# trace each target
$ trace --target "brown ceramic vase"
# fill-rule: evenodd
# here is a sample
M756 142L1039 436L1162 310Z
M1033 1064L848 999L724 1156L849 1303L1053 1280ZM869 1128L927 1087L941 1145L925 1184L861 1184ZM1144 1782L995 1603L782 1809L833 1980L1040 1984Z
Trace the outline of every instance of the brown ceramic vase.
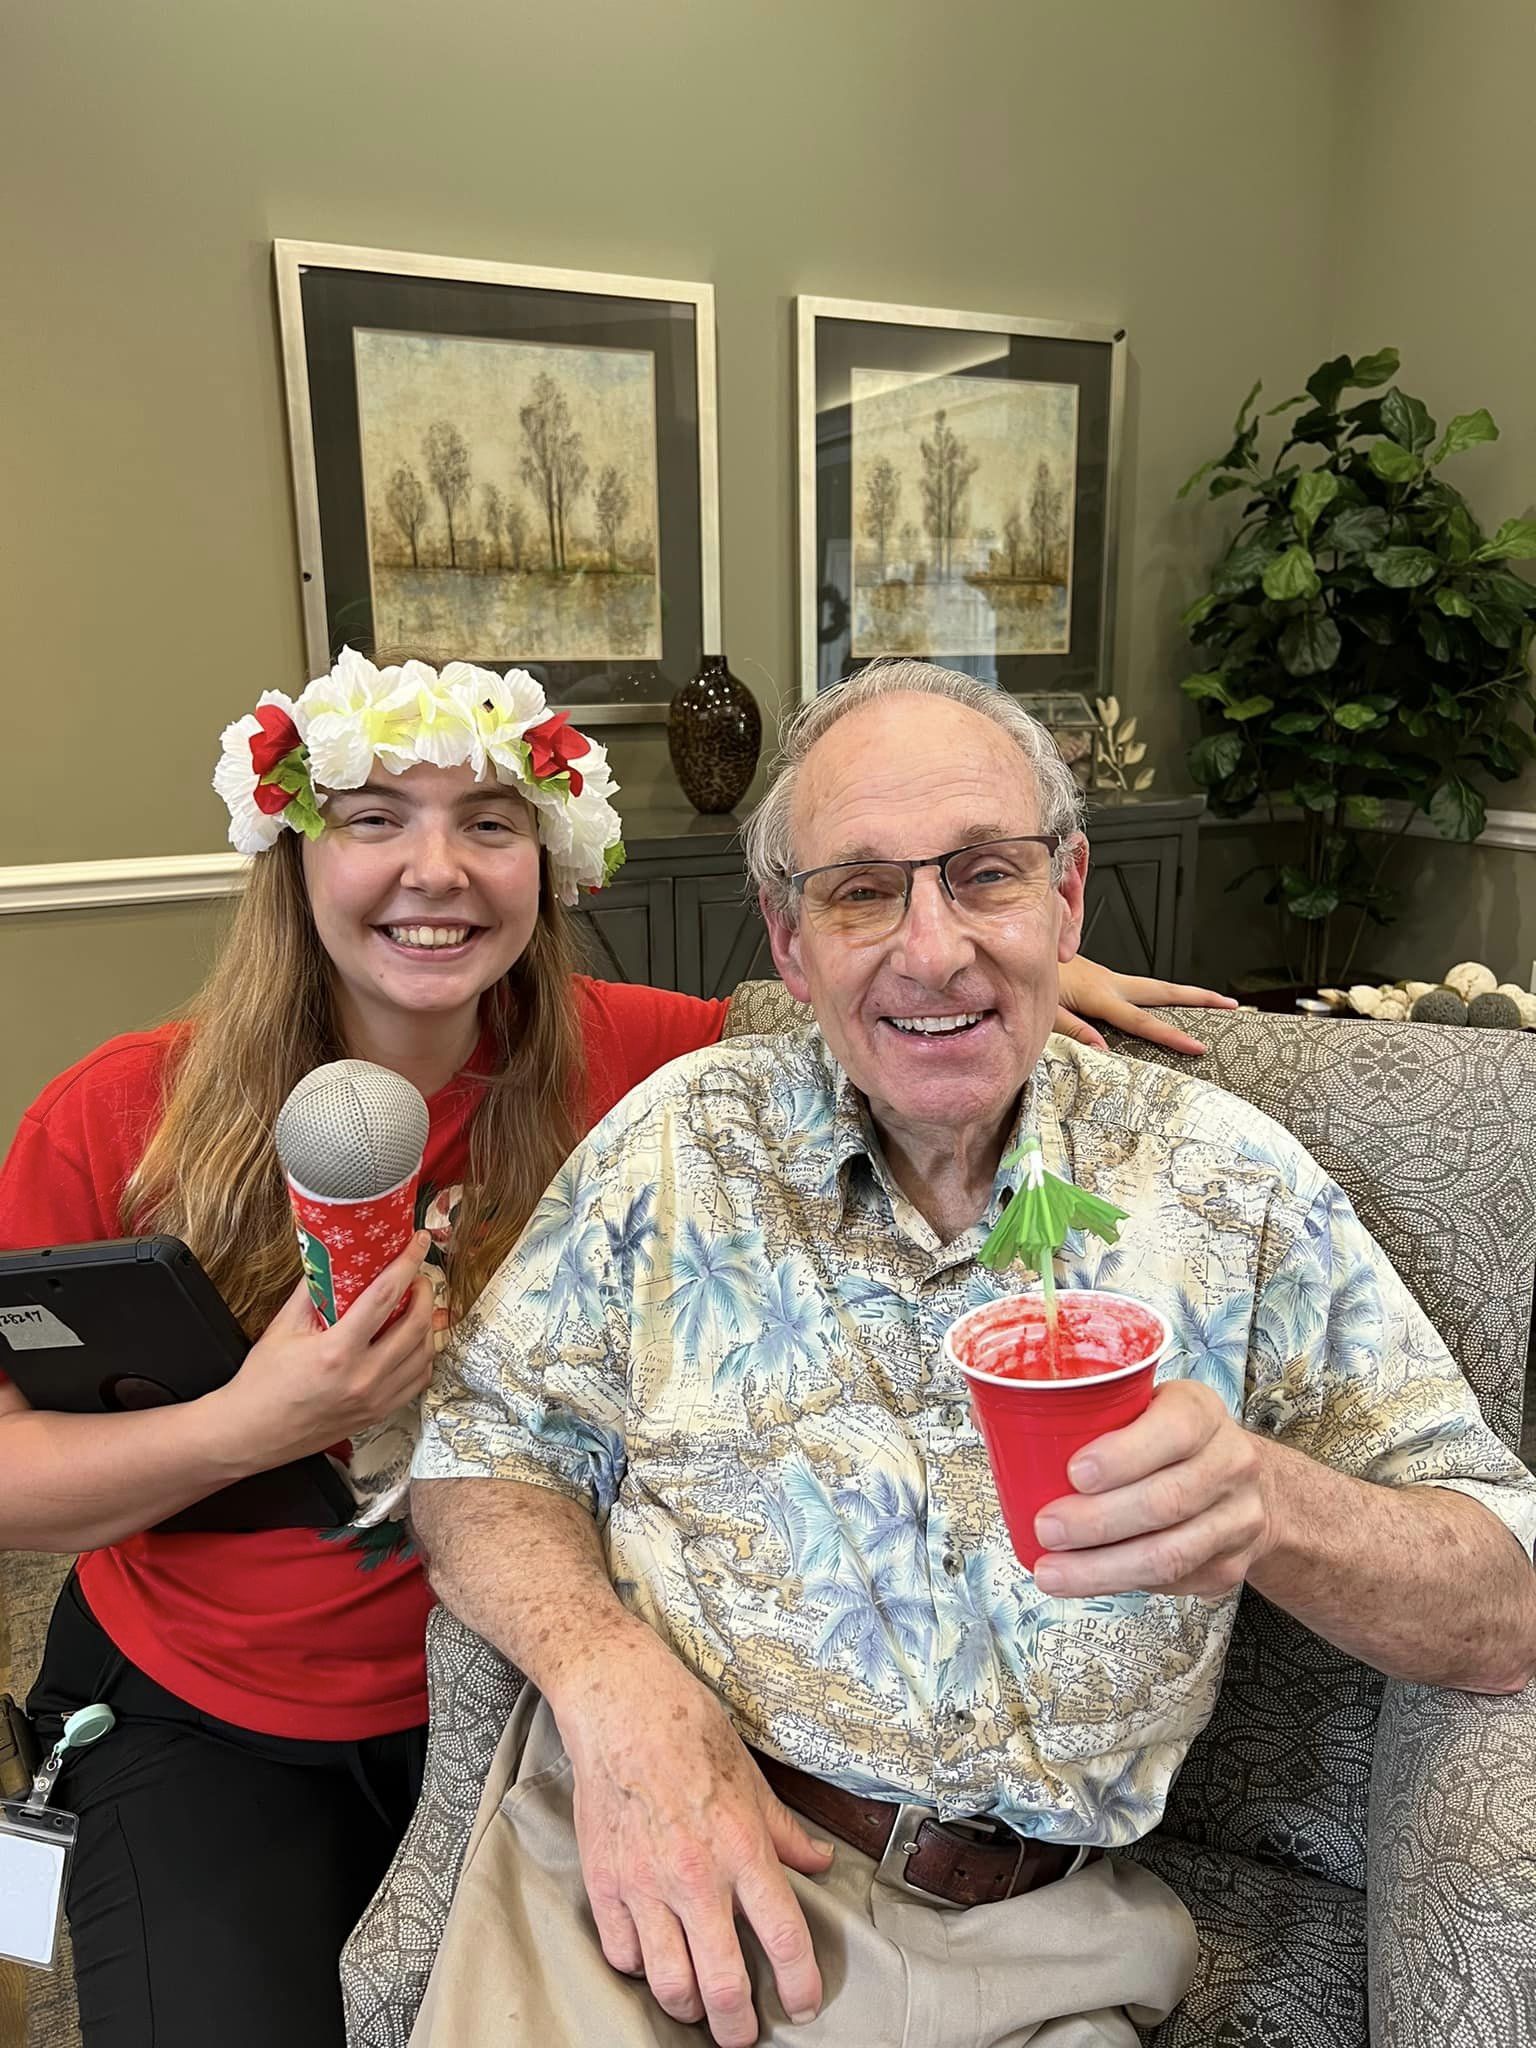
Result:
M668 744L673 767L685 795L696 810L707 815L730 812L746 793L756 768L762 736L760 711L749 689L729 672L723 655L705 655L697 676L678 691L671 701L668 722Z

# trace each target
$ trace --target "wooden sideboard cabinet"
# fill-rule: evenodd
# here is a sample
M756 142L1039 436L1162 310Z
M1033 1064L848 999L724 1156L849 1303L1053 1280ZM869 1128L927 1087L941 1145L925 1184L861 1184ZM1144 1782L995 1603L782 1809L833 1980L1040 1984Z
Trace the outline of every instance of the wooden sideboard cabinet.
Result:
M627 863L609 889L582 899L578 913L589 970L601 978L642 982L708 997L727 997L740 982L774 973L763 926L745 877L739 838L740 821L733 816L705 818L687 809L650 808L625 813ZM1095 960L1122 971L1184 979L1189 969L1197 824L1203 797L1093 800L1088 827L1092 850L1083 945Z

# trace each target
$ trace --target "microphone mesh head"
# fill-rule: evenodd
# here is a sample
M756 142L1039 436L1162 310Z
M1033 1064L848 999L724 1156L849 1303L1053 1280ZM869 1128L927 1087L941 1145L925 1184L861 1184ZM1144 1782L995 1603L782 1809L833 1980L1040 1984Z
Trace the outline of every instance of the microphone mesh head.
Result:
M368 1199L397 1186L421 1165L430 1123L426 1102L412 1083L391 1070L363 1060L350 1059L319 1066L303 1078L290 1093L277 1118L275 1139L278 1156L287 1176L311 1194L327 1198Z

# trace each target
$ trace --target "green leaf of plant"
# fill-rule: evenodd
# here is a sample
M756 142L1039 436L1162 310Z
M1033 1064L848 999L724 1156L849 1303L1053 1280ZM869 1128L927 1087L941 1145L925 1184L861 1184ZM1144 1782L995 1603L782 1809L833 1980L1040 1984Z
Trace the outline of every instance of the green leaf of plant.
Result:
M1296 802L1303 807L1320 813L1331 811L1337 799L1337 792L1333 783L1313 778L1303 778L1297 780L1293 788L1293 795Z
M1356 731L1369 729L1383 722L1380 714L1369 705L1358 701L1349 701L1334 708L1332 715L1335 724L1345 730Z
M1191 748L1188 758L1191 774L1200 786L1208 788L1224 780L1234 772L1242 756L1243 742L1241 735L1236 733L1217 733L1200 740Z
M1421 465L1418 455L1391 440L1379 440L1372 443L1368 452L1368 460L1374 473L1385 481L1399 483L1410 481L1418 475Z
M1406 710L1399 713L1400 722L1413 737L1420 738L1426 737L1429 731L1428 719L1423 712L1415 710Z
M1281 634L1278 647L1281 663L1288 673L1297 676L1323 673L1332 668L1340 653L1341 637L1338 625L1324 613L1311 610L1289 621Z
M1451 420L1441 440L1428 460L1437 465L1449 455L1461 452L1473 446L1499 439L1499 430L1486 408L1480 408L1475 412L1457 416Z
M1346 824L1356 829L1369 830L1379 828L1383 817L1382 799L1374 796L1355 794L1346 797L1344 804L1344 817Z
M1471 841L1480 835L1486 821L1486 806L1481 794L1459 777L1451 776L1436 789L1428 807L1430 818L1442 835L1450 840Z
M1256 380L1243 402L1235 421L1233 429L1234 437L1240 436L1247 425L1250 411L1262 388L1262 380Z
M1229 702L1225 707L1224 714L1227 719L1237 722L1244 722L1260 716L1273 708L1273 700L1268 696L1257 694L1235 702Z
M1354 388L1372 389L1387 383L1395 376L1400 365L1400 356L1397 349L1388 347L1355 359L1346 378L1347 385Z
M1274 560L1264 572L1262 582L1265 595L1275 601L1311 598L1319 593L1321 586L1311 554L1301 544L1293 544Z
M1458 503L1451 508L1446 520L1445 529L1446 548L1451 561L1456 563L1468 561L1482 536L1465 503Z
M1219 596L1235 596L1250 588L1259 581L1274 557L1274 548L1263 537L1252 537L1236 544L1217 566L1212 579L1213 592Z
M1329 469L1316 469L1305 473L1297 479L1291 498L1291 508L1297 529L1304 540L1308 537L1319 515L1339 495L1339 478Z
M1225 703L1230 695L1225 679L1219 672L1208 672L1191 675L1182 681L1180 687L1184 694L1197 701L1212 700Z
M1283 714L1274 721L1272 729L1275 733L1287 736L1315 731L1323 724L1323 713L1298 711Z
M1187 628L1191 628L1203 622L1217 607L1219 600L1215 593L1208 593L1193 602L1181 616L1181 624Z
M1390 617L1381 613L1351 610L1348 616L1348 623L1374 644L1386 647L1394 646L1397 638L1396 622Z
M1291 397L1267 410L1265 418L1273 418L1280 414L1306 402L1306 394L1302 393Z
M1418 629L1425 648L1433 660L1443 663L1450 661L1456 648L1451 630L1439 612L1425 609L1417 614Z
M1290 435L1285 445L1286 449L1299 445L1317 444L1332 448L1336 445L1340 430L1340 421L1332 409L1315 406L1291 422Z
M1214 478L1209 486L1208 495L1213 500L1233 492L1255 488L1253 480L1245 475L1222 474Z
M1181 500L1185 498L1211 473L1221 467L1222 458L1212 458L1201 465L1185 481L1179 488L1176 497Z
M1500 596L1497 592L1486 590L1469 598L1471 619L1482 639L1489 645L1503 649L1513 648L1524 632L1526 623L1523 610Z
M1302 921L1313 921L1328 918L1339 906L1341 898L1338 888L1320 885L1287 899L1287 907L1291 915Z
M1509 519L1503 522L1490 540L1474 550L1472 559L1476 561L1525 560L1536 556L1536 520Z
M1323 412L1332 413L1335 409L1339 394L1352 379L1353 364L1347 355L1340 355L1322 364L1307 381L1306 390Z
M1434 602L1440 612L1446 616L1465 618L1471 616L1472 607L1466 596L1456 589L1446 586L1437 590L1434 595Z
M1323 534L1319 536L1318 545L1332 548L1342 555L1357 558L1381 547L1385 541L1389 530L1389 519L1385 510L1377 506L1347 505L1337 511L1328 522Z
M1365 558L1377 582L1389 588L1416 588L1431 580L1438 571L1437 558L1429 550L1409 546L1394 546L1372 552Z
M1393 387L1380 401L1381 429L1396 442L1418 455L1434 438L1437 425L1422 402Z
M1353 440L1365 436L1377 436L1384 432L1381 415L1382 400L1372 398L1361 402L1340 412L1339 419L1345 426L1348 439Z

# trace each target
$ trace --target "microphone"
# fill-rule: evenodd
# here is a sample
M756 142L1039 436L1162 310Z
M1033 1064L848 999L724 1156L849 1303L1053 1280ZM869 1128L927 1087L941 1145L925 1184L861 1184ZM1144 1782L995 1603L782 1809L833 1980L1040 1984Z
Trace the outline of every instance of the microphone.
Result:
M350 1059L319 1066L297 1083L282 1107L275 1128L275 1147L287 1181L309 1293L324 1321L332 1324L404 1248L413 1234L417 1184L429 1130L426 1101L412 1083L391 1070L363 1060Z

